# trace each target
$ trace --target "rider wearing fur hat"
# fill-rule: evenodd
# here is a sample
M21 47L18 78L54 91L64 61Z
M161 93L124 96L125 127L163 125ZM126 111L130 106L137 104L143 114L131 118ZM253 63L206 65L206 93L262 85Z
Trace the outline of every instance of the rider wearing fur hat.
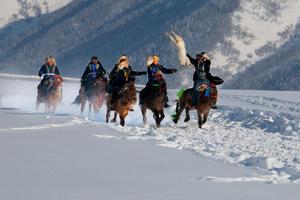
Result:
M209 86L211 82L215 82L218 81L218 85L219 84L223 83L223 80L218 77L213 77L210 72L211 61L206 53L207 52L200 52L202 53L196 55L196 59L192 58L188 53L187 56L191 63L195 68L195 71L193 76L194 86L193 105L195 105L197 104L198 96L198 88L199 88L201 84L205 84ZM217 108L216 104L211 107L213 108Z
M43 84L46 77L51 74L60 75L60 73L58 67L57 67L55 58L52 56L50 56L45 59L45 63L40 69L38 73L38 74L41 78L41 81L39 85L38 84L38 89L40 89Z
M169 74L176 73L177 71L177 69L169 69L162 66L159 62L160 59L159 56L155 55L153 57L152 63L147 63L148 67L147 69L148 75L148 81L147 86L149 87L157 85L159 85L164 88L163 89L165 96L165 108L168 107L169 107L168 102L167 89L167 85L165 80L163 76L163 74Z
M90 79L97 79L104 76L106 73L106 71L100 62L97 56L92 56L90 61L86 67L84 72L83 73L81 77L81 88L79 92L81 95L85 90L86 84L89 78Z
M118 93L122 88L125 84L135 80L135 76L145 75L148 73L144 71L134 71L130 65L129 64L129 60L127 56L123 54L118 60L118 62L114 67L109 76L109 81L108 92L113 95L110 96L112 96L111 100L110 105L113 106L116 99L116 97Z

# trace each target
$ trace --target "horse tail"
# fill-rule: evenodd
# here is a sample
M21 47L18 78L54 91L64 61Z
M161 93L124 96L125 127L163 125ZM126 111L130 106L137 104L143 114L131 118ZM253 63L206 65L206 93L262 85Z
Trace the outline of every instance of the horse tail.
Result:
M81 101L80 100L80 95L78 95L73 102L72 105L77 104L75 105L79 105Z

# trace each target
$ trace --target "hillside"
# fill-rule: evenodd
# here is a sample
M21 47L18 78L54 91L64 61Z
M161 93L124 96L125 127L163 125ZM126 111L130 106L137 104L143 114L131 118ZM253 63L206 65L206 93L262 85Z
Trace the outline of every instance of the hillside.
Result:
M250 68L256 63L274 54L295 35L295 27L299 19L300 0L260 1L232 0L204 0L178 1L156 0L152 1L140 0L115 1L99 0L77 0L70 3L57 11L28 19L18 21L7 26L0 30L0 71L27 74L34 74L43 62L44 57L48 55L54 55L57 59L62 72L69 76L79 76L91 55L98 55L108 71L112 68L118 57L123 54L128 54L135 69L144 70L145 59L148 55L159 54L163 65L167 67L180 67L174 48L164 33L172 30L183 36L186 41L188 52L193 55L203 50L208 51L213 60L212 72L230 81L234 75ZM191 84L190 78L193 70L182 70L177 75L167 76L169 87L187 86Z

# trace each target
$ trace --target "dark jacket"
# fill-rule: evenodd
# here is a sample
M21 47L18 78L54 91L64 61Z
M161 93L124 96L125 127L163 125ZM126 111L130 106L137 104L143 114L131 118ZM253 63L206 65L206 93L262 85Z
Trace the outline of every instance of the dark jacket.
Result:
M58 75L60 75L60 73L57 66L56 65L50 66L48 64L44 64L40 69L38 73L39 76L41 77L41 76L46 74L48 73L52 73Z
M187 56L189 59L191 63L195 68L194 76L193 77L193 81L199 81L197 80L202 79L203 74L207 78L210 82L212 78L212 76L210 72L210 68L211 62L210 60L206 60L203 62L202 63L197 61L197 59L192 58L188 53Z
M147 70L148 74L148 83L155 84L160 80L163 79L162 73L166 74L170 74L174 73L173 69L164 68L162 65L158 64L159 65L152 64L150 65L149 65Z
M109 78L109 85L113 86L117 86L120 87L127 83L131 81L135 81L135 76L145 75L147 73L144 71L137 71L133 70L131 66L130 66L127 68L122 69L118 69L118 64L116 64L111 72L110 71Z
M93 78L97 78L102 77L106 74L106 70L105 70L100 62L99 62L95 65L92 64L94 63L89 63L86 68L83 74L82 75L81 80L81 84L84 84L89 76L91 76Z

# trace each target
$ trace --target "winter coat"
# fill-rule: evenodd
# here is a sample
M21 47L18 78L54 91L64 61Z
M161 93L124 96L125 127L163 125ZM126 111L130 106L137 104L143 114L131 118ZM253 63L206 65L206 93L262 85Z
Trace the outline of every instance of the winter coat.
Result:
M203 62L202 63L197 61L197 59L192 58L188 53L187 56L189 59L191 63L195 68L195 71L193 77L193 81L200 81L204 78L209 79L207 80L212 81L212 77L213 78L210 72L210 68L211 62L210 60L206 60Z
M44 64L40 69L38 73L38 74L40 77L48 73L52 73L58 75L60 75L60 73L57 66L56 65L50 66L48 64Z
M89 63L84 72L82 75L81 80L81 84L84 85L88 78L92 78L96 79L97 78L102 77L106 74L106 70L105 70L100 62L96 63L98 64Z
M135 81L135 76L145 75L147 73L143 71L134 71L130 65L128 68L119 69L118 66L118 64L116 64L111 72L109 76L110 82L109 80L109 85L112 86L122 87L122 86L131 81Z
M150 65L149 65L147 70L148 74L148 84L157 84L160 80L164 80L162 74L162 73L166 74L170 74L174 73L173 69L164 68L162 65L158 64L159 65L152 64Z

